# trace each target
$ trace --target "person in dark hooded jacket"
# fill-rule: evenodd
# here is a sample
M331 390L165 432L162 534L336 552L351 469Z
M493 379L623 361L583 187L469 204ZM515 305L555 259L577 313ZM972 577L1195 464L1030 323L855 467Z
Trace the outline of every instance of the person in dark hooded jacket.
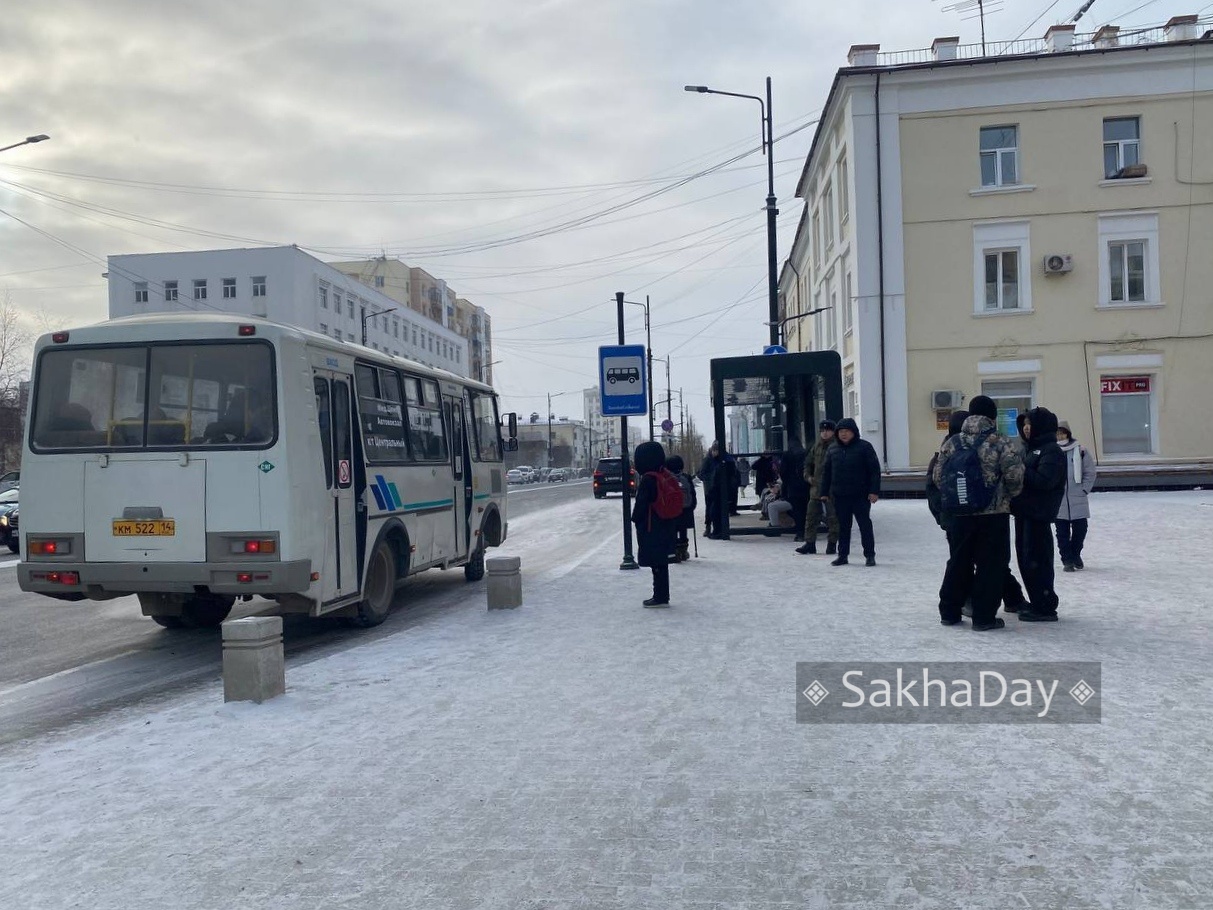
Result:
M657 481L651 474L664 469L666 458L663 447L655 441L640 443L634 454L634 462L639 478L631 520L635 526L637 539L637 561L639 565L651 567L653 579L653 597L643 602L645 607L661 607L669 604L669 554L674 550L676 519L664 519L657 515L654 507L657 497Z
M1029 603L1027 607L1017 611L1020 621L1045 622L1057 620L1058 599L1054 589L1054 552L1052 525L1065 492L1066 480L1066 457L1057 442L1058 419L1050 410L1038 406L1027 412L1022 431L1025 441L1023 491L1011 502L1011 512L1015 516L1016 534L1015 545L1017 560Z
M666 461L666 468L678 479L684 494L684 502L689 498L689 505L685 505L681 515L674 520L676 533L675 547L672 561L679 562L689 558L689 545L687 532L693 529L697 504L697 498L692 480L685 472L685 463L680 455L672 455Z
M939 594L939 610L941 618L950 618L960 614L963 606L970 595L972 584L972 572L960 571L960 563L955 557L955 545L952 532L953 516L943 509L942 493L934 478L934 469L940 454L938 450L932 457L927 469L926 486L926 495L929 508L938 525L945 531L949 547L949 556ZM949 427L943 443L962 431L963 424L969 415L969 411L961 409L953 412L949 419Z
M789 434L787 449L780 455L780 473L783 497L791 504L791 514L795 528L794 541L803 542L805 538L805 524L810 486L803 476L806 453L804 446L795 435Z
M844 418L837 423L835 444L828 449L821 487L821 500L832 501L838 517L839 527L838 556L830 565L839 566L848 564L852 521L852 515L859 526L866 566L875 566L874 536L870 513L871 505L877 501L880 492L881 472L878 456L870 443L860 438L858 426L852 418Z

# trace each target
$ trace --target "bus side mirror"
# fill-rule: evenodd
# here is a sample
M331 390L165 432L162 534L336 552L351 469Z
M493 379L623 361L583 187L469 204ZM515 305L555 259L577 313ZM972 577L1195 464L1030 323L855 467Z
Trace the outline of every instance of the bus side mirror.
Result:
M508 431L508 438L516 442L518 433L518 416L516 412L511 412L506 415ZM510 451L516 450L516 446Z
M518 449L518 440L515 438L510 438L504 441L504 449L508 452L516 452Z

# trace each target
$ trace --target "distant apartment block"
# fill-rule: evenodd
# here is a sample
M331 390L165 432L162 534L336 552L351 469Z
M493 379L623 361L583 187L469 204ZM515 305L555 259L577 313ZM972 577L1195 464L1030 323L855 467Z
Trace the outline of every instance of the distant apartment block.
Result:
M981 392L996 399L1012 433L1016 414L1043 404L1071 423L1076 438L1103 464L1180 465L1213 461L1213 428L1203 408L1213 355L1213 100L1213 21L1180 15L1161 27L1129 32L1110 27L1079 36L1072 25L1052 27L1042 39L972 48L942 37L928 50L882 54L876 45L856 45L833 82L796 191L806 206L780 280L788 350L837 350L843 359L844 405L893 471L924 467L938 446L950 412Z
M108 262L110 318L156 312L221 312L253 315L318 332L348 343L362 343L364 332L368 347L476 379L466 339L440 323L400 306L399 301L292 246L280 247L110 256Z
M422 269L409 266L399 260L381 257L376 259L331 263L333 267L404 306L453 331L468 342L470 361L469 375L491 384L493 364L491 322L489 315L484 309L456 295L444 280L435 278Z

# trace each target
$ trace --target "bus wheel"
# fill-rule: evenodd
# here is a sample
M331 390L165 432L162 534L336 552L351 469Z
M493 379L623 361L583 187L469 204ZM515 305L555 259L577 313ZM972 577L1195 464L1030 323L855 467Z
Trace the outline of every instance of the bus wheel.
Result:
M479 537L476 549L464 567L465 577L466 581L471 582L475 582L480 580L484 577L485 571L485 561L486 549L483 537Z
M168 629L179 629L184 627L185 623L177 608L176 604L170 596L158 593L140 592L137 596L144 614L162 627Z
M150 617L155 623L167 629L179 629L184 627L184 621L181 616L152 614Z
M182 609L182 619L187 626L198 628L211 628L219 626L229 615L234 604L234 597L212 594L191 596L184 603Z
M368 628L381 624L389 615L394 597L396 582L396 559L392 547L387 541L382 540L376 545L370 560L365 585L365 597L358 605L354 625L363 628Z

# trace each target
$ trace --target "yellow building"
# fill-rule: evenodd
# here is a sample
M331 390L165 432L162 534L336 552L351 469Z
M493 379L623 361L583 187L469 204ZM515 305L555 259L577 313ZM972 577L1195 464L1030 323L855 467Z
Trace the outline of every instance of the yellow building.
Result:
M1076 36L1073 26L1053 26L1043 39L989 47L989 55L945 37L927 51L881 55L877 46L855 46L834 82L796 192L806 207L780 283L789 351L837 349L844 359L844 402L892 471L921 469L937 449L949 412L980 392L995 398L1011 426L1015 413L1040 404L1056 412L1103 465L1188 466L1213 462L1213 423L1205 389L1213 376L1213 31L1195 16L1181 16L1159 28L1124 34L1112 27Z

